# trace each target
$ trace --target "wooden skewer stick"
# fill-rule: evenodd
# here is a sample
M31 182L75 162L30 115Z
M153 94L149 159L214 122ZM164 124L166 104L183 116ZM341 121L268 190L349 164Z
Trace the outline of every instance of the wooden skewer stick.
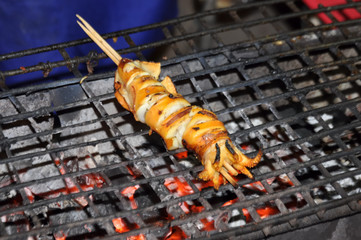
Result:
M226 161L225 160L223 165L233 176L237 176L238 174L237 170L234 169L233 166L232 166Z
M237 186L237 182L234 180L232 176L230 176L228 172L223 168L220 170L220 172L223 176L224 177L234 186Z
M118 66L122 58L103 38L99 35L91 25L80 16L76 13L77 18L82 22L76 21L79 25L84 31L106 54L109 58L111 58L114 63Z

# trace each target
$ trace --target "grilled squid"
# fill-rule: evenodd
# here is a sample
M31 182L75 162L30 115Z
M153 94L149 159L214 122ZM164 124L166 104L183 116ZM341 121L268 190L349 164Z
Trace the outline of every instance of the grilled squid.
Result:
M122 106L133 114L136 120L146 124L150 127L151 131L158 133L163 139L168 149L171 150L178 149L183 147L195 153L198 157L205 169L199 174L199 178L205 181L212 181L217 190L221 184L229 182L236 186L236 182L233 177L241 173L251 178L254 178L247 168L252 168L258 164L263 153L260 150L255 158L250 158L243 154L232 142L223 123L217 119L217 116L212 112L197 106L191 105L181 94L177 93L176 89L170 78L166 77L160 82L158 80L161 70L160 63L148 62L134 60L124 59L100 37L90 25L85 20L78 16L82 23L78 22L83 29L102 49L118 66L115 76L114 87L115 85L115 96L117 100Z

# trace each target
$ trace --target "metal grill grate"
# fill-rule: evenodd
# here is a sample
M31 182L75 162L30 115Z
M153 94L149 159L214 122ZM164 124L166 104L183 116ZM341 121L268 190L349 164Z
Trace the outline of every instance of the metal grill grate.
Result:
M308 10L302 1L277 0L273 1L256 1L222 9L216 9L156 24L103 35L106 39L123 38L129 44L129 48L119 50L121 55L127 54L145 60L144 51L153 50L160 54L151 60L162 62L162 76L170 75L180 93L192 103L214 111L225 124L232 138L247 154L252 155L261 147L265 150L262 162L253 171L256 180L238 176L239 188L223 185L218 192L197 179L197 173L204 167L190 154L187 158L179 159L174 157L185 150L167 151L160 138L154 134L149 136L148 127L135 121L132 115L120 107L113 95L113 71L103 72L97 69L80 84L80 79L87 75L78 68L93 61L106 61L105 55L92 53L86 56L70 58L67 49L90 43L89 38L0 56L2 62L52 51L59 51L65 60L0 72L3 81L14 76L23 76L36 71L47 71L66 66L75 77L14 89L3 88L0 94L0 159L0 239L13 239L31 237L42 239L60 238L65 236L69 239L90 238L118 239L142 234L148 239L164 239L171 234L196 238L209 237L216 238L242 235L246 238L256 239L355 213L360 212L361 142L360 19L337 22L330 12L350 8L360 9L361 3L350 1L345 5ZM161 28L165 40L139 45L133 42L132 34ZM317 18L318 13L325 13L334 23L322 24Z

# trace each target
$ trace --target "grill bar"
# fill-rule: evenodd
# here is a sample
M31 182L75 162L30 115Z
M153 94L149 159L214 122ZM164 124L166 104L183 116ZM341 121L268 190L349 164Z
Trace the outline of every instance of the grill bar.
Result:
M340 200L336 200L318 205L317 206L308 208L306 211L292 212L285 214L281 217L289 220L300 217L308 215L312 213L318 212L325 209L328 209L330 205L337 207L346 203L352 200L356 200L360 198L360 194L354 194L356 195L348 196ZM64 228L69 228L79 226L97 221L98 222L104 222L110 218L129 216L140 211L138 210L132 210L128 211L125 211L121 214L113 214L109 216L99 217L94 218L77 222L69 223L61 225ZM341 174L342 176L334 176L329 179L316 183L312 183L298 187L293 188L291 192L306 191L310 188L317 185L322 182L327 183L330 179L332 183L333 182L341 179L348 176L343 176L344 175L351 175L349 174ZM205 211L195 216L190 216L185 219L177 220L173 221L173 224L176 225L182 224L186 221L194 221L197 219L208 216L210 212L218 213L221 210L217 209L215 210ZM265 201L268 199L280 198L286 193L281 192L277 193L260 197L260 200ZM239 229L233 229L226 233L225 234L233 234L233 232L243 233L255 230L250 225L249 228L243 227ZM50 232L55 227L43 227L42 229L38 229L32 230L31 234L39 233L43 233ZM254 202L251 200L246 200L239 204L235 203L238 207L245 207L249 206ZM277 219L262 220L262 224L268 225L280 221ZM140 230L136 230L129 233L117 235L120 236L129 236L138 234ZM19 233L17 237L26 236L27 233ZM354 173L359 174L361 173L359 169ZM153 209L142 209L148 211ZM216 233L214 236L215 237L219 236ZM226 210L229 207L225 207ZM357 206L359 211L359 206ZM169 202L173 202L172 200ZM224 233L220 234L224 235Z
M295 170L298 168L302 168L317 164L324 162L333 158L339 158L344 156L350 156L360 151L360 147L356 147L356 148L335 154L328 157L320 157L318 156L315 158L319 160L311 160L307 162L301 163L298 165L292 166L288 166L288 168L286 171L281 169L276 170L277 175L288 172L287 170ZM156 179L164 178L164 176L160 176L156 177L155 176L148 180L137 180L132 183L127 183L118 187L123 187L130 186L134 184L140 184L151 181L156 181ZM88 173L90 171L85 170L75 173L69 173L62 175L65 177L69 177L76 176L80 175L84 173ZM3 212L6 214L10 213L23 210L23 208L17 208L9 210ZM279 147L275 146L270 149L265 149L265 152L273 152L279 149ZM298 139L288 145L292 145L292 146L300 144L301 140L306 140L304 139ZM59 178L57 177L52 177L45 179L37 180L40 182ZM91 190L86 193L100 192L104 192L104 189L98 189L97 191ZM317 135L320 137L324 136L329 135L331 131L326 132L326 133ZM126 164L124 163L122 164L117 164L114 166L106 166L109 167L118 167ZM107 169L106 167L98 167L97 170L101 171ZM250 182L247 178L242 184ZM270 176L263 177L258 177L261 179L265 179ZM9 190L10 187L6 188L5 186L4 191ZM63 196L66 200L70 195L66 196ZM20 183L19 186L22 187L25 185ZM171 174L168 176L174 176L177 174ZM80 194L74 194L75 198ZM54 200L52 200L45 202L46 204ZM110 191L115 189L110 188ZM349 175L354 175L353 173ZM137 159L132 160L136 161ZM42 205L42 203L38 205ZM288 147L290 146L285 146ZM54 199L57 200L59 199Z
M58 108L53 107L41 109L33 112L28 112L24 115L20 114L13 116L3 117L1 120L2 123L19 119L23 119L32 116L40 116L48 113L54 111L65 110L63 109L71 108L75 106L92 101L101 100L105 100L113 95L111 94L106 94L102 96L97 96L91 99L82 100L62 106L56 107ZM306 71L313 71L319 69L326 68L324 67L338 66L336 65L351 63L359 60L359 58L353 58L346 60L341 60L330 63L325 65L326 64L312 65L311 62L309 67L290 71L279 74L279 73L269 77L274 79L279 77L291 75L296 74L297 71L303 72ZM244 83L236 84L230 86L207 91L203 94L207 94L218 92L221 90L228 90L234 87L247 86L246 84L250 84L253 82L248 82ZM261 81L265 81L270 80L263 78L252 80L257 83ZM238 65L238 63L233 64L228 64L232 67ZM191 94L190 97L197 96L197 94ZM204 73L202 72L198 75L203 75ZM227 67L226 69L228 69L228 65ZM320 86L320 88L322 87L324 86Z
M339 22L331 24L318 26L302 29L303 30L290 31L286 34L277 34L272 36L268 36L264 38L257 39L258 44L265 44L279 40L283 40L293 36L299 36L311 32L313 32L325 29L331 29L334 27L345 27L359 24L361 20L356 19L344 22ZM202 51L184 56L178 56L169 60L163 61L161 65L165 66L178 62L189 60L210 54L218 54L228 50L231 51L240 48L247 48L252 44L253 40L242 43L238 43L210 50ZM5 92L0 92L0 97L3 98L11 95L16 95L28 92L30 93L44 89L54 88L74 84L80 82L80 76L79 78L63 80L51 83L35 85L22 88L11 89ZM307 50L319 50L332 47L333 46L352 44L359 46L358 41L361 39L356 37L348 40L347 39L340 41L331 42L307 47ZM107 72L94 75L90 75L87 79L87 81L92 81L114 76L114 72ZM302 53L303 49L297 49L288 51L290 55L298 54ZM263 61L263 59L246 59L243 63L255 63L259 61ZM175 80L189 78L188 74L182 74L180 77L176 76ZM56 62L51 63L56 67L63 66L67 66L71 63L63 64L58 66ZM279 56L270 54L268 58ZM4 72L1 72L1 77L5 78ZM28 73L31 70L26 69ZM90 60L88 56L86 60ZM37 69L41 71L45 69ZM23 71L18 73L23 74ZM240 62L243 62L241 59Z
M154 48L185 40L187 40L202 36L239 28L251 27L266 22L271 22L289 19L305 15L313 14L328 11L332 11L346 8L344 5L316 9L297 13L287 14L265 20L263 19L252 22L234 24L224 27L224 26L217 28L207 30L203 32L199 32L180 36L173 37L172 39L165 40L154 43L139 45L135 47L126 48L118 52L121 54L126 54L152 48ZM89 61L89 57L78 57L75 59L55 62L46 64L42 63L37 65L31 66L25 68L26 72L40 71L52 69L56 67L75 65ZM67 47L62 44L58 47L55 45L41 49L36 49L24 55L29 55L42 52ZM4 77L16 75L25 73L23 69L17 69L16 70L12 70L1 72L1 75ZM352 24L355 22L360 22L360 20L353 20L345 22L337 22L326 25L331 28ZM11 53L0 58L4 60L16 57L24 56L23 51L21 54ZM309 32L311 29L305 29L303 30L294 32L290 31L287 36L298 35ZM91 42L87 39L67 43L66 45L70 47L85 42ZM282 39L286 36L276 36L267 36L266 40L273 39ZM357 7L361 5L361 3L354 2L347 6L352 7ZM106 58L105 54L101 53L98 59ZM118 37L123 35L110 35L109 38ZM106 40L109 36L103 36ZM135 28L134 31L142 29ZM324 30L326 26L322 26ZM276 4L279 1L275 1Z
M298 218L302 216L306 216L311 214L313 213L320 212L323 210L328 209L332 206L337 207L350 201L359 199L360 195L356 196L349 196L344 199L338 201L333 202L329 202L324 204L311 207L306 211L299 214L296 212L291 212L280 217L283 221L290 221L295 218ZM243 228L235 229L230 230L230 232L224 233L218 233L211 237L215 239L221 237L237 235L241 235L255 231L255 229L257 229L268 226L271 226L278 223L278 219L270 219L265 221L261 223L256 223L258 224L256 225L261 224L261 226L256 228L253 224L253 226L247 226ZM346 212L349 214L348 210Z
M294 171L300 168L305 168L328 161L332 159L339 158L346 156L350 156L357 153L361 150L361 146L356 148L342 152L335 153L331 155L321 157L319 156L307 162L305 162L288 166L288 169L278 169L273 172L257 177L258 180L264 180L276 175L280 175L290 171ZM262 196L262 201L268 201L275 198L279 198L285 195L305 191L313 186L323 184L329 180L330 183L350 176L358 174L358 172L352 172L346 174L334 176L331 180L327 179L319 180L319 182L314 182L307 185L300 186L291 189L287 192L280 192ZM146 179L136 180L131 183L125 183L118 186L110 186L105 189L101 188L87 191L86 194L91 195L89 194L109 192L129 186L143 184L152 181L157 181L165 176L156 176ZM207 189L197 194L191 194L180 198L181 201L185 201L197 198L201 196L204 197L215 191L211 189ZM59 199L50 199L44 200L32 204L33 208L59 201ZM28 206L23 206L21 207L17 207L13 209L2 211L4 215L26 210ZM63 177L74 177L90 172L86 170L84 170L77 172L64 174ZM175 199L165 203L160 203L152 206L158 208L162 208L168 204L171 205L175 204L180 199ZM62 196L62 199L70 199L80 197L84 195L84 193L74 193L71 195L66 195ZM185 174L190 170L181 170L180 172L169 174L170 178L171 177L181 174ZM243 185L252 182L248 179L242 179L239 185ZM117 167L124 166L126 162L123 162L111 167ZM102 171L106 170L108 168L100 166L97 170ZM245 198L239 206L248 206L245 202ZM47 179L52 180L57 179L58 175ZM140 210L130 210L129 215ZM24 187L26 183L19 183L19 187ZM232 189L228 186L220 186L224 189ZM150 208L145 208L144 211L152 210ZM41 179L38 183L42 183L45 180ZM252 203L252 199L248 201L248 203Z
M355 99L322 108L300 113L294 116L289 117L289 118L273 122L273 124L288 122L294 120L298 118L319 112L323 112L328 111L333 109L337 109L341 106L347 107L348 105L352 106L356 104L361 102L360 98ZM31 154L22 156L15 156L7 158L2 160L2 163L8 163L17 161L23 159L36 156L38 155L42 155L46 153L58 152L68 148L74 148L87 145L95 145L104 141L105 140L97 140L91 142L85 143L81 143L77 145L72 146L60 147L54 149L43 151L45 152ZM349 128L357 127L359 124L359 120L350 125L332 129L330 129L321 133L316 134L306 138L300 138L296 140L288 145L282 147L286 148L292 145L296 145L305 142L331 134L335 132L336 133L345 130ZM271 123L249 128L251 129L243 130L238 133L246 135L251 132L260 130L268 127ZM279 149L281 149L276 146L264 149L264 152L272 152ZM108 141L125 138L128 136L124 135L122 136L116 136L107 140ZM52 134L56 134L55 130ZM137 134L142 134L141 132ZM143 160L146 161L147 159Z
M104 94L106 95L85 99L87 100L82 100L65 105L57 107L52 107L40 109L36 111L32 112L28 112L7 117L3 117L0 121L1 123L5 123L9 121L19 120L30 117L35 117L47 114L54 111L65 110L63 109L71 108L75 106L79 106L79 103L83 104L85 102L91 102L109 97L113 94ZM319 84L319 85L296 90L285 93L282 97L286 97L301 94L299 93L304 93L318 89L322 89L333 85L337 85L343 82L357 80L360 75L354 75L354 76L329 82ZM281 77L279 73L274 75L267 78L262 77L258 79L254 79L247 82L232 85L228 87L213 89L215 90L208 90L206 93L202 92L202 95L219 92L228 90L232 88L248 86L272 79L277 79ZM324 64L307 68L300 69L301 72L313 70L317 69L317 67L322 68L330 66L335 66L341 63L344 63L344 61L336 61L325 66ZM221 115L227 112L231 112L238 109L246 108L247 105L241 105L242 106L229 107L231 108L215 113ZM248 105L256 105L261 104L274 99L268 98L264 100L260 100L253 102ZM17 157L14 161L28 157L32 157L37 155L35 154L28 156L26 155ZM2 145L10 143L11 139L8 143L6 139L0 141ZM47 131L46 133L56 133L60 130L56 129L51 131ZM292 75L300 71L295 70L289 72L289 75ZM89 142L88 145L100 143L96 141L94 142ZM351 59L349 62L360 60L358 59ZM199 96L197 94L193 94L189 97ZM119 115L130 114L125 112L121 113ZM29 135L29 137L36 137L35 133L34 135ZM89 124L93 123L95 121L89 121ZM287 76L287 72L285 72L284 76ZM272 98L280 98L276 96ZM249 131L253 131L252 127ZM107 116L102 118L107 119ZM113 116L117 117L118 115ZM41 133L37 133L38 135Z
M1 98L24 93L29 92L29 93L42 90L43 89L54 88L69 85L75 84L79 82L80 77L73 79L68 79L66 80L48 84L43 84L21 88L13 89L5 92L1 92L0 95ZM244 48L249 47L249 44L242 45L234 44L235 45L222 47L211 51L201 51L193 55L188 55L183 57L172 59L175 62L189 60L207 55L218 54L225 51L232 51L238 48ZM306 50L311 51L316 51L330 48L342 45L356 44L361 39L357 37L356 38L346 39L344 40L327 43L312 46L308 46ZM224 70L227 70L237 65L237 63L247 65L253 64L277 57L279 54L270 54L260 58L240 60L236 63L232 64L227 64L224 66L229 66L230 68L224 68ZM114 76L114 72L109 72L93 76L89 76L88 81L92 81ZM292 49L288 51L282 52L282 56L286 57L293 55L301 55L305 49ZM302 32L298 32L294 34L288 34L291 36L324 29L321 27L307 29ZM173 81L177 81L180 79L185 79L193 76L190 74L182 74L175 77ZM271 37L271 41L268 36L267 41L262 42L262 39L257 41L264 44L266 43L275 41L276 38ZM191 74L195 74L194 76L201 75L208 73L207 71L197 71ZM343 61L357 61L358 57L354 59L348 59ZM223 70L223 68L215 68L217 72ZM358 19L349 25L357 24ZM311 69L303 68L302 72L303 71L308 71ZM167 66L167 60L161 65ZM319 66L327 67L327 65L320 64ZM343 24L350 22L341 22ZM308 66L311 68L313 66ZM337 64L341 64L341 62Z

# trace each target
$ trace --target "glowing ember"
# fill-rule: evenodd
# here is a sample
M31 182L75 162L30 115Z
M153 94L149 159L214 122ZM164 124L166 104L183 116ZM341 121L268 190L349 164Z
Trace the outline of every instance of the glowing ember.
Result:
M180 196L183 196L194 193L192 189L185 181L181 181L181 179L174 177L175 178L170 178L165 180L165 186L173 193L177 193L179 197ZM186 214L193 213L198 213L203 211L205 207L201 206L191 205L186 202L183 202L180 206L182 209ZM200 220L204 227L200 230L210 231L215 229L214 224L214 220L209 220L206 218ZM214 185L210 182L205 182L201 181L203 182L196 183L197 188L201 189L209 186L213 186ZM179 236L177 232L174 234L175 238L167 238L167 237L164 239L184 239L182 238L178 238ZM168 233L168 234L169 235L173 233Z
M137 175L130 166L126 166L127 169L130 174L130 176L131 174L134 179L138 176Z
M279 213L279 211L277 207L271 207L267 206L265 207L264 207L256 209L257 212L261 218L262 219L267 218L269 216L274 215ZM246 222L251 222L252 219L247 209L242 209L243 213L243 214L246 218Z
M270 178L266 180L269 185L271 185L276 179L281 183L286 184L290 186L292 186L294 185L287 175L285 174L283 174L277 177ZM258 191L262 192L267 193L267 192L263 185L260 181L257 181L252 183L243 185L243 187L247 188L251 190Z
M203 218L205 219L200 219L200 220L202 223L204 227L200 230L205 231L210 231L215 230L214 224L214 220L209 221L207 218Z
M241 148L246 151L250 149L248 145L241 145Z
M66 185L66 194L71 193L78 193L79 191L79 190L74 183L70 178L64 178L64 181ZM62 175L66 174L66 170L62 164L61 165L60 159L55 159L55 161L54 161L59 170L59 171ZM79 197L75 199L77 203L84 207L88 205L88 204L87 200L83 197Z
M129 232L131 230L139 228L139 227L137 224L133 223L128 223L122 218L114 218L112 221L115 228L115 231L119 233ZM144 240L146 239L144 235L143 234L139 234L139 235L127 237L127 240Z
M186 202L183 202L181 205L182 210L187 214L192 212L193 213L198 213L202 211L203 211L204 207L202 206L190 205Z
M277 179L281 182L287 184L291 186L294 186L293 182L292 182L286 174L282 174L278 176Z
M199 190L200 192L203 188L204 189L208 187L212 187L214 186L212 181L207 181L207 182L195 180L193 181L192 181Z
M244 216L245 216L247 224L249 221L250 223L252 219L247 209L243 208L242 211Z
M263 208L260 208L256 210L258 214L259 214L262 219L272 215L278 214L279 212L278 208L276 207L271 207L267 206Z
M186 151L182 152L181 152L174 155L177 159L184 159L188 157L188 152Z
M243 187L248 188L248 189L262 192L267 193L267 192L263 185L260 181L258 181L248 184L243 185ZM268 184L272 184L273 182L276 178L271 178L266 180Z
M104 186L105 180L100 174L96 173L89 173L76 178L76 181L79 185L82 191L88 191L94 189L95 187L100 188ZM62 194L67 194L76 193L80 192L80 190L71 178L64 178L64 180L66 187L62 189L52 191L39 195L39 197L50 198L55 198ZM62 163L60 160L64 158L64 154L61 154L60 158L55 159L54 162L58 168L61 175L67 174L67 170L64 166L65 162ZM83 197L78 197L74 200L79 204L84 207L88 205L88 201ZM86 168L96 167L89 163L90 164L86 164ZM29 201L32 196L28 195ZM89 156L86 156L86 160L90 158ZM92 195L88 197L92 200Z
M113 224L115 228L116 232L121 233L130 231L130 230L125 222L122 218L116 218L112 220Z
M34 201L34 196L32 192L28 187L24 187L24 190L27 197L28 198L30 203L33 203Z
M116 232L121 233L127 232L131 230L139 228L140 227L136 224L131 224L127 223L124 219L120 218L116 218L112 220L113 224L115 228ZM144 240L146 239L144 235L142 234L139 235L127 237L127 240Z
M137 208L137 204L134 198L134 194L137 189L139 189L140 186L138 185L134 185L136 186L131 186L124 189L121 193L122 195L126 197L130 200L132 209L136 209Z
M146 240L146 239L145 235L141 234L139 235L127 237L127 240Z
M188 237L180 227L176 226L172 227L171 226L170 230L163 239L164 240L180 240L188 238Z
M59 232L53 234L55 239L58 240L65 240L67 236L63 231L59 231Z
M181 205L182 210L187 214L190 213L199 213L203 211L204 209L204 207L202 206L190 205L186 202L183 202ZM200 221L203 225L202 231L211 231L215 229L214 224L214 220L209 220L206 218L202 219L200 219Z
M190 211L187 205L189 205L185 202L183 202L180 206L184 213L185 212L187 215Z
M190 209L191 211L191 212L195 213L199 213L203 211L204 207L203 206L199 206L191 205Z
M165 185L171 193L177 193L178 196L183 196L188 195L194 193L194 192L187 182L181 180L177 177L173 177L175 178L169 178L165 179Z
M112 220L114 226L116 231L119 233L127 232L133 229L139 228L140 227L136 224L127 224L127 222L122 218L116 218ZM131 225L133 226L128 226Z
M95 186L100 189L103 185L105 181L103 177L100 176L102 175L95 173L91 173L89 174L88 174L78 177L78 180L79 184L83 191L88 191L94 189Z
M273 207L268 206L264 207L256 209L257 212L261 218L262 219L272 215L278 214L279 212L278 208L277 207ZM251 222L252 219L247 209L243 208L245 209L242 209L243 214L246 218L246 222ZM236 198L228 201L221 206L223 207L228 206L233 204L238 201L238 198Z
M234 199L228 201L221 206L223 207L228 206L233 204L234 203L238 201L238 198Z

